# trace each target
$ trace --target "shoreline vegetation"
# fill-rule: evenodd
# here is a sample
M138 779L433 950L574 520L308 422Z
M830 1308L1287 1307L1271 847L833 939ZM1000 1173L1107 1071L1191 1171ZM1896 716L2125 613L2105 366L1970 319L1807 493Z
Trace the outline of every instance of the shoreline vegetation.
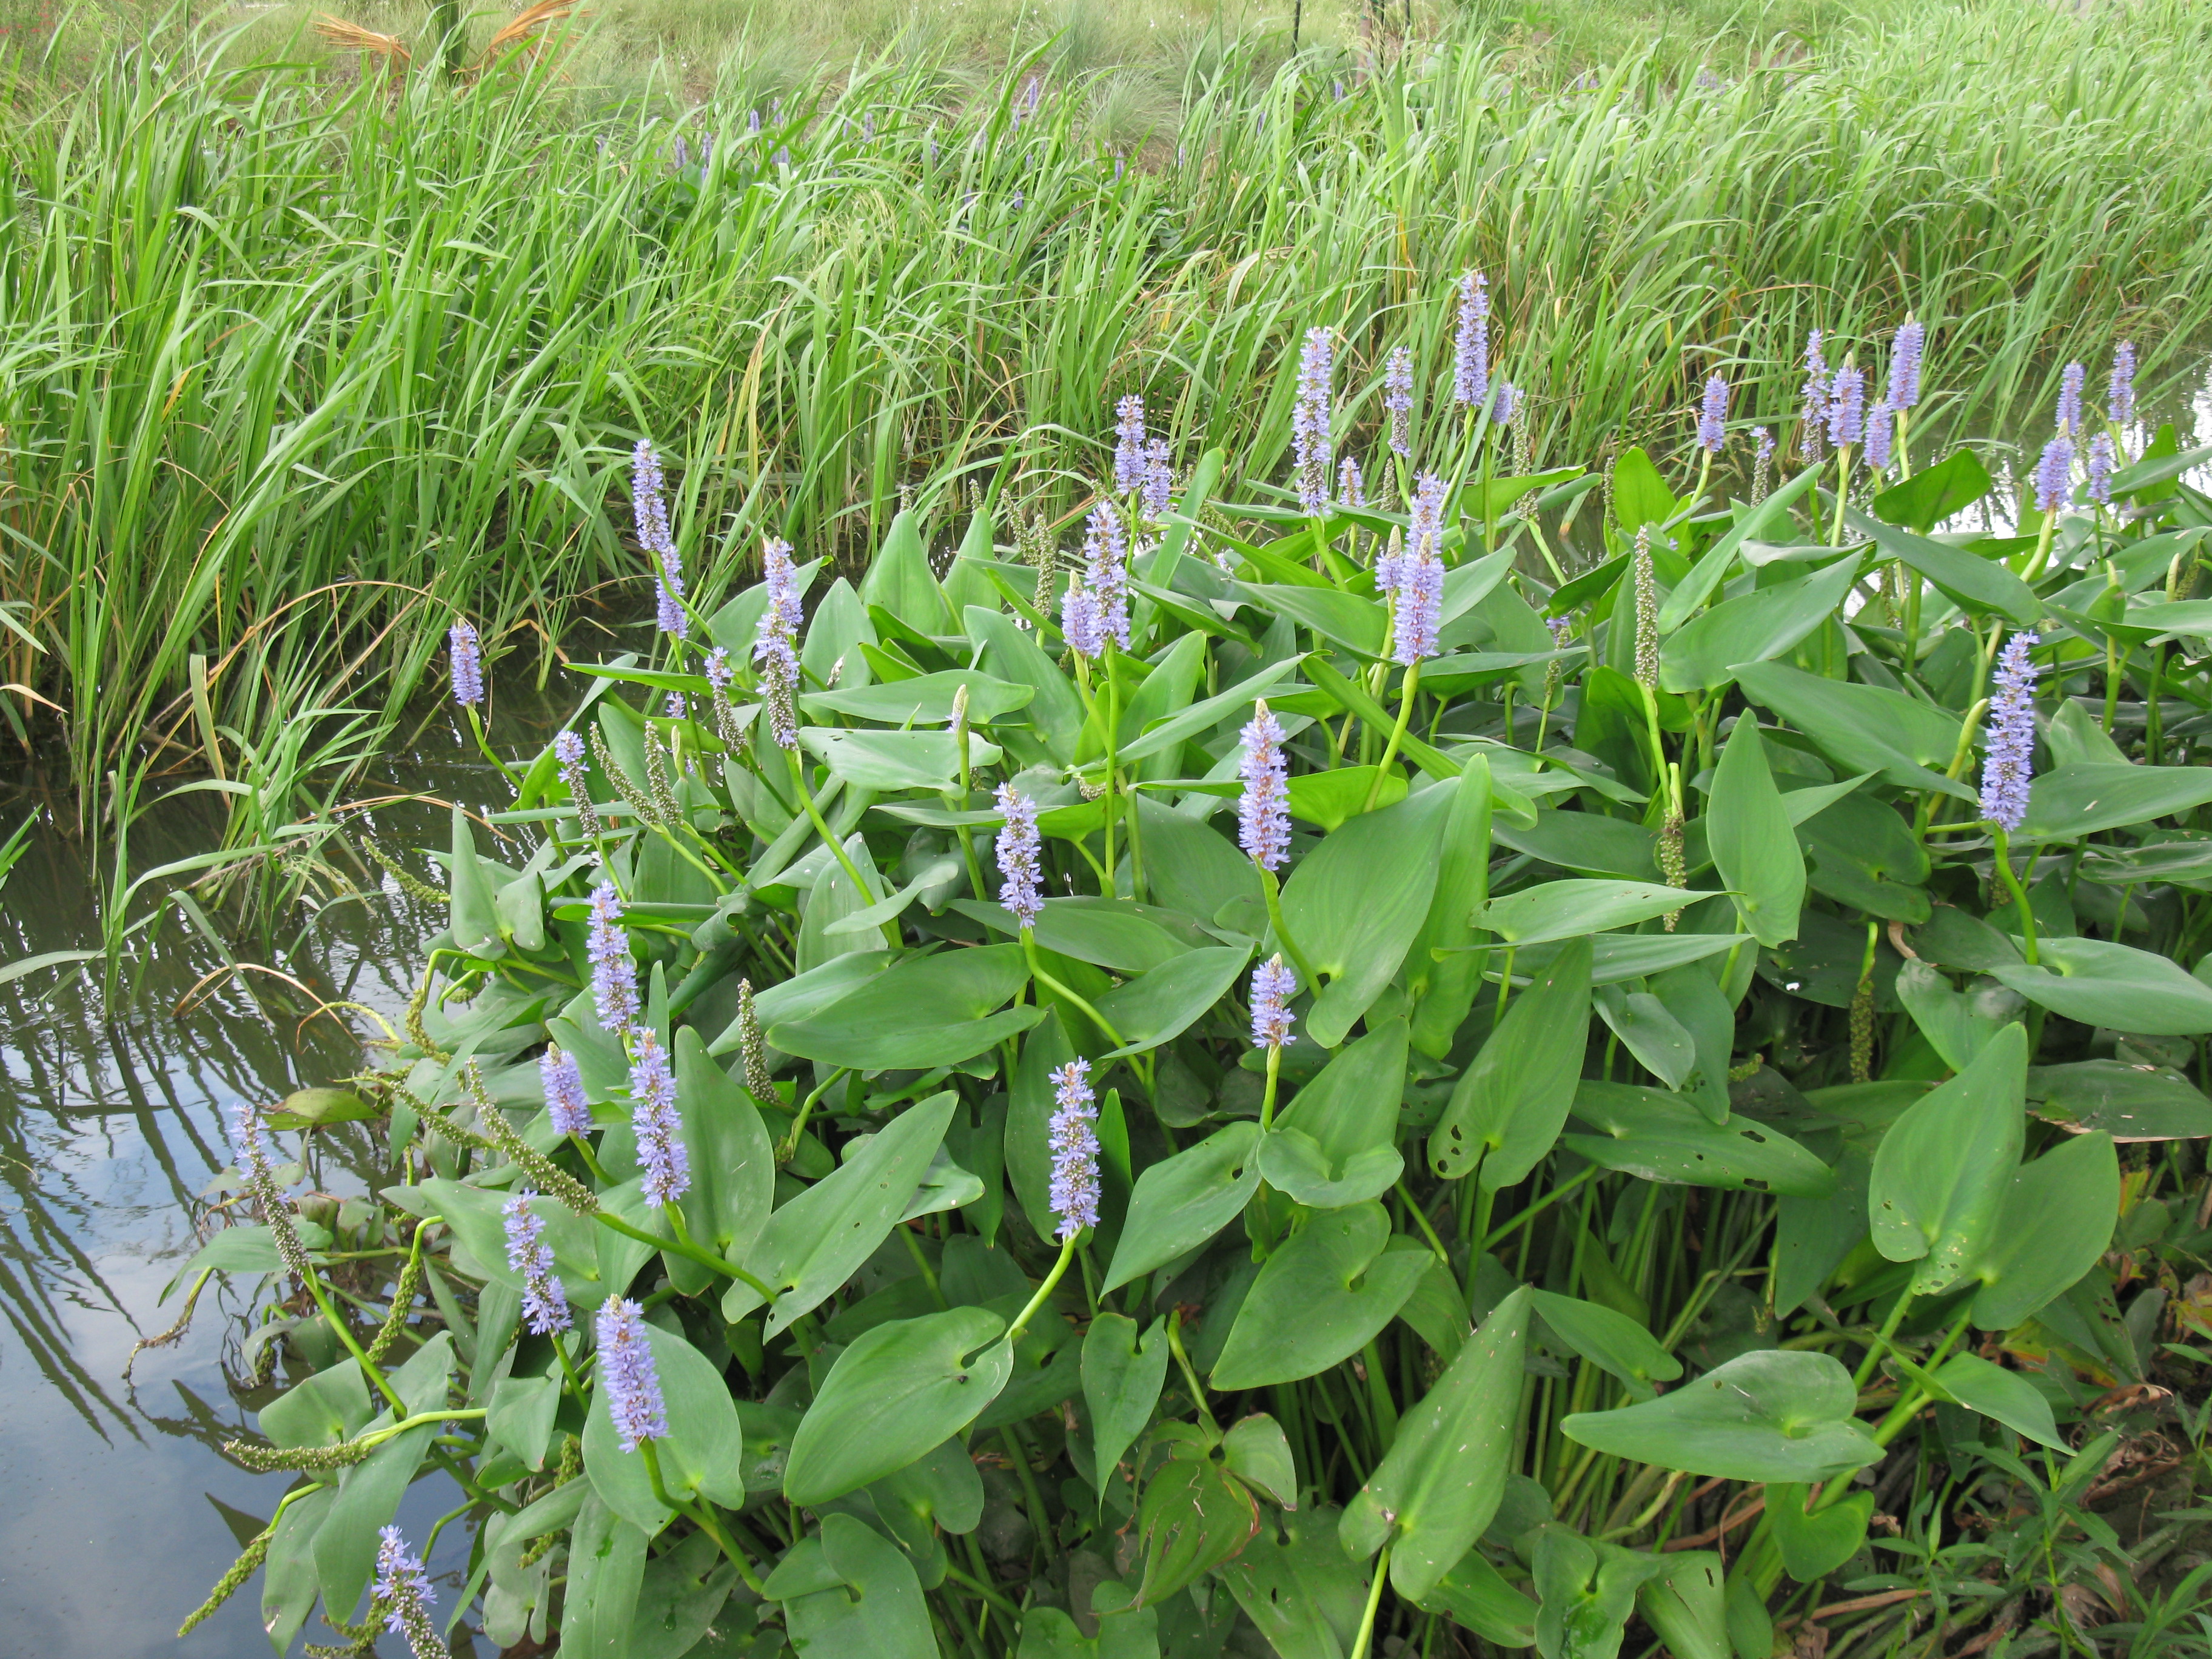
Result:
M2123 332L2142 343L2147 404L2189 384L2212 307L2200 181L2212 171L2202 10L2171 3L2073 12L2003 0L1845 15L1783 65L1745 34L1719 38L1704 74L1648 53L1544 79L1472 12L1363 62L1325 44L1289 60L1279 38L1185 37L1173 76L1059 70L1042 25L1032 56L989 73L927 46L796 76L739 53L701 106L591 86L562 52L516 52L458 88L422 68L361 79L357 56L258 57L305 40L297 11L223 33L226 13L110 43L72 79L14 57L0 272L8 317L0 551L0 735L80 787L82 824L108 832L179 775L333 769L398 719L454 613L477 615L492 654L533 657L541 677L580 607L618 592L641 602L647 570L611 509L612 477L647 428L690 433L669 458L701 567L734 569L764 531L850 559L906 498L940 526L975 482L1065 527L1101 410L1144 390L1186 447L1221 446L1235 483L1270 479L1288 446L1293 328L1317 304L1342 319L1347 361L1376 363L1398 343L1433 363L1448 326L1438 282L1474 264L1493 272L1502 362L1527 392L1529 460L1684 448L1696 386L1714 368L1741 377L1743 407L1778 416L1804 329L1859 340L1921 315L1947 392L1934 425L1985 434L2053 390L2057 364Z

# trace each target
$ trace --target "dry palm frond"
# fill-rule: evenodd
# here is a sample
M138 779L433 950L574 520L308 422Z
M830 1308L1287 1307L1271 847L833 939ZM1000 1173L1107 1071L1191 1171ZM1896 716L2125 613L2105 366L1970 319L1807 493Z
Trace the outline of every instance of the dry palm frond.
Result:
M477 66L479 71L493 64L507 48L527 40L546 26L566 19L576 9L576 0L536 0L508 20L488 41Z
M399 37L368 29L356 23L325 14L319 14L314 23L315 31L321 38L341 48L355 50L385 59L395 74L411 63L410 54Z

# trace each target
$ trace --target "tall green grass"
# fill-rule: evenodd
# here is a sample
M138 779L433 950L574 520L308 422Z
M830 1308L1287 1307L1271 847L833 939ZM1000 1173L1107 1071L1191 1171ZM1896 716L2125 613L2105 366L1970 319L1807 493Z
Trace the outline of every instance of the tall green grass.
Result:
M1449 359L1450 280L1464 267L1490 271L1504 372L1531 392L1535 458L1686 441L1692 391L1717 366L1739 383L1736 414L1782 417L1795 400L1793 358L1817 325L1832 356L1911 313L1933 329L1934 418L1985 428L2045 393L2067 356L2132 333L2153 380L2190 369L2212 313L2202 181L2212 173L2202 11L2164 1L2080 15L2011 0L1843 29L1811 59L1777 66L1762 50L1707 88L1626 62L1587 90L1544 91L1541 78L1472 39L1425 49L1364 79L1349 60L1319 52L1270 68L1234 45L1190 57L1165 118L1125 75L1061 76L1048 63L977 82L963 62L915 49L783 94L780 123L746 126L773 84L726 73L709 102L672 122L664 105L592 88L558 52L453 89L423 74L390 82L251 58L235 40L163 33L110 59L74 89L26 68L0 139L1 700L25 744L63 749L91 809L132 768L214 767L218 774L306 708L364 705L391 714L416 690L445 627L477 615L495 651L548 653L587 601L643 592L619 474L637 435L694 434L672 457L694 568L733 567L765 533L860 557L903 490L939 506L963 477L1071 507L1114 398L1141 386L1182 445L1221 444L1239 487L1267 482L1287 446L1291 373L1298 333L1319 318L1342 319L1355 380L1400 341L1433 386ZM1042 110L1017 131L1012 106L1041 66Z

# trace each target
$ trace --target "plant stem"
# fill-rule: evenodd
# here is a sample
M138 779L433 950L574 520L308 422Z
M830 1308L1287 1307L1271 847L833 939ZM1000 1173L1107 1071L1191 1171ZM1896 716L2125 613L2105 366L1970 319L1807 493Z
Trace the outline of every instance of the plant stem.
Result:
M1026 1333L1030 1321L1045 1304L1065 1274L1075 1256L1078 1234L1064 1238L1056 1261L1029 1302L1008 1328L1006 1339L1010 1347L1018 1343Z
M1373 811L1383 783L1407 731L1413 700L1419 684L1420 663L1417 660L1406 669L1401 686L1401 696L1397 718L1361 809L1362 813Z
M1279 884L1273 872L1255 862L1261 879L1270 925L1284 951L1291 958L1305 988L1317 994L1321 988L1320 976L1289 933L1284 921L1280 902Z
M1385 1545L1376 1560L1373 1577L1350 1659L1369 1659L1382 1587L1387 1578L1393 1546Z

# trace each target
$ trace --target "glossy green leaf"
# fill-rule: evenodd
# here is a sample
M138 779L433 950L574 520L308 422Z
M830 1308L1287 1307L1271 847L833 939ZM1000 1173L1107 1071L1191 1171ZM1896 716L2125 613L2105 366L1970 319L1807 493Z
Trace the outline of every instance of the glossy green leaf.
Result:
M1746 694L1796 727L1849 771L1876 773L1901 787L1933 790L1966 801L1978 799L1972 788L1942 774L1955 753L1960 734L1958 719L1897 690L1821 678L1777 662L1745 665L1736 678Z
M1852 532L1872 539L1882 551L1916 570L1968 614L2000 617L2019 628L2033 628L2042 616L2042 603L2025 581L2001 562L1927 538L1847 507L1844 520Z
M1528 1292L1516 1290L1491 1313L1424 1398L1402 1415L1392 1448L1346 1510L1339 1531L1345 1549L1357 1560L1391 1546L1390 1583L1399 1594L1419 1603L1467 1553L1496 1515L1516 1451L1518 1404L1529 1313Z
M1589 1301L1539 1290L1530 1291L1534 1311L1558 1339L1593 1364L1624 1382L1638 1398L1652 1396L1654 1382L1671 1381L1682 1374L1682 1366L1644 1326L1613 1309Z
M1084 1339L1081 1353L1082 1386L1091 1431L1094 1463L1092 1486L1103 1493L1121 1460L1151 1419L1164 1380L1170 1356L1164 1321L1155 1320L1140 1341L1136 1321L1112 1311L1102 1311L1094 1318Z
M963 687L968 694L968 717L971 726L985 725L1026 708L1036 694L1031 686L1008 683L975 669L938 672L900 681L803 695L798 702L811 714L836 714L895 727L949 726L954 699Z
M1334 1048L1395 975L1425 922L1437 878L1437 850L1454 792L1432 787L1394 806L1352 817L1298 864L1284 887L1281 903L1286 927L1313 969L1328 978L1306 1017L1307 1033L1322 1048Z
M1097 1000L1094 1006L1124 1044L1106 1058L1145 1052L1175 1038L1212 1009L1239 976L1252 954L1245 946L1214 945L1187 951L1163 965L1139 975Z
M1642 447L1632 447L1621 453L1614 465L1613 510L1622 533L1632 536L1644 525L1660 525L1672 518L1680 504L1662 481L1657 469Z
M1336 1545L1337 1511L1326 1509L1280 1517L1281 1536L1267 1523L1243 1550L1215 1571L1279 1659L1342 1659L1351 1648L1366 1596L1367 1579Z
M1388 617L1382 604L1332 588L1237 583L1232 585L1268 613L1287 617L1321 636L1371 660L1383 656L1387 642Z
M1718 689L1734 681L1737 665L1769 660L1791 649L1832 616L1856 579L1859 560L1847 556L1810 576L1754 590L1707 611L1665 639L1661 649L1660 684L1664 690L1677 693Z
M1881 1457L1882 1449L1852 1416L1856 1396L1849 1371L1827 1354L1790 1350L1757 1350L1738 1357L1660 1397L1614 1411L1571 1414L1560 1424L1563 1433L1577 1443L1633 1462L1730 1480L1765 1482L1810 1482L1850 1473Z
M1189 704L1126 741L1119 751L1122 762L1138 761L1173 751L1177 746L1224 722L1245 715L1254 702L1297 668L1300 659L1293 656L1269 665L1221 693Z
M501 936L492 884L482 866L466 811L457 803L452 809L452 850L449 860L449 892L448 926L456 945L465 951L477 952L501 945Z
M1789 1575L1801 1583L1814 1583L1844 1565L1863 1547L1873 1506L1872 1492L1852 1493L1814 1514L1807 1506L1817 1489L1802 1483L1776 1483L1767 1488L1767 1510L1773 1534Z
M1587 1044L1592 951L1587 938L1569 942L1533 985L1516 998L1454 1090L1427 1145L1431 1166L1445 1179L1455 1179L1477 1168L1484 1188L1494 1191L1519 1182L1551 1151L1573 1101Z
M1790 508L1816 483L1819 469L1803 469L1744 514L1702 554L1688 574L1662 599L1656 623L1662 638L1677 631L1722 582L1744 543L1765 537L1769 529L1787 525ZM1573 608L1564 602L1565 589L1553 600L1562 614Z
M1535 1644L1539 1603L1509 1583L1477 1549L1471 1549L1431 1589L1419 1604L1426 1611L1441 1613L1491 1643L1506 1648L1527 1648Z
M859 1154L774 1212L744 1265L777 1294L765 1329L771 1337L817 1304L853 1275L902 1215L942 1140L958 1097L948 1091L908 1108L872 1139ZM760 1293L742 1281L732 1283L723 1297L723 1316L733 1322L763 1304Z
M1774 783L1755 720L1739 717L1717 767L1707 815L1708 846L1716 870L1730 895L1743 926L1764 945L1771 946L1796 939L1806 884L1805 865L1781 793Z
M2027 813L2014 841L2076 841L2088 836L2180 814L2212 801L2212 777L2204 767L2156 767L2108 762L2081 762L2059 766L2033 779Z
M2073 1139L2025 1166L2008 1170L1995 1218L1967 1273L1982 1283L1970 1307L1975 1324L1985 1329L2010 1329L2082 1279L2110 1246L2120 1203L2120 1177L2112 1140L2104 1134L2088 1133Z
M1875 514L1890 524L1905 526L1923 535L1988 494L1994 483L1979 458L1970 449L1960 447L1936 465L1917 471L1909 478L1875 495L1872 505Z
M1632 925L1682 908L1711 895L1661 884L1623 881L1577 879L1549 882L1491 901L1475 913L1473 925L1516 945L1572 939Z
M1347 1046L1296 1094L1261 1145L1259 1158L1263 1178L1301 1203L1317 1207L1333 1207L1376 1197L1398 1178L1404 1164L1395 1143L1408 1053L1408 1029L1404 1018L1388 1020Z
M1223 1437L1222 1453L1226 1468L1246 1485L1287 1510L1297 1508L1298 1486L1293 1458L1286 1436L1275 1419L1265 1413L1255 1413L1238 1419Z
M971 605L963 614L963 630L980 649L979 666L998 679L1030 687L1034 696L1028 710L1030 725L1055 758L1063 764L1073 761L1077 740L1087 716L1074 685L1013 617L1000 611Z
M1261 1175L1255 1155L1260 1132L1255 1122L1242 1121L1227 1125L1202 1141L1146 1168L1137 1177L1121 1235L1101 1291L1109 1291L1197 1247L1228 1224L1242 1210L1259 1185Z
M939 1651L926 1603L912 1564L896 1546L851 1516L834 1513L823 1516L819 1540L808 1540L799 1547L817 1552L831 1584L784 1599L785 1619L793 1647L801 1653L872 1659L938 1659Z
M1029 973L1019 945L1004 945L909 957L803 1020L786 1020L769 1025L768 1042L787 1054L859 1069L917 1069L952 1065L989 1049L1006 1037L1027 1030L1043 1016L1034 1005L998 1012L1025 981Z
M1639 1586L1637 1594L1638 1609L1659 1636L1674 1659L1730 1659L1730 1644L1727 1628L1725 1582L1722 1559L1716 1552L1672 1552L1662 1558L1665 1565Z
M2123 1143L2212 1136L2212 1103L2185 1074L2170 1067L2117 1060L2096 1059L2053 1066L2029 1067L2026 1091L2035 1115L2076 1132L2101 1132Z
M1384 776L1379 790L1374 785L1378 769L1372 765L1347 767L1294 775L1289 781L1287 796L1291 816L1330 832L1369 808L1370 793L1377 808L1389 806L1406 798L1409 787L1406 777L1395 767Z
M1990 1243L2006 1188L2019 1161L2024 1133L2024 1078L2027 1048L2025 1028L2011 1024L1992 1038L1966 1069L1909 1108L1887 1132L1875 1154L1869 1200L1872 1237L1878 1249L1891 1261L1919 1262L1912 1283L1917 1294L1940 1291L1954 1283Z
M1006 1330L1004 1318L985 1308L962 1307L869 1329L837 1357L802 1420L792 1446L783 1489L792 1503L810 1507L843 1495L907 1466L974 1420L1005 1386L1012 1368L1012 1352L1000 1339Z
M649 1541L647 1531L617 1515L595 1495L583 1504L569 1539L568 1576L561 1626L561 1650L567 1659L618 1659L628 1653L629 1634L641 1589Z
M773 1145L759 1110L743 1085L708 1056L697 1030L688 1025L677 1030L674 1046L678 1089L692 1182L682 1202L690 1237L733 1261L743 1261L769 1219L773 1200L775 1170ZM672 1254L665 1258L673 1280L692 1295L703 1292L712 1280L708 1268Z
M666 1492L680 1502L699 1495L732 1509L744 1502L743 1439L736 1403L718 1367L683 1337L647 1321L642 1327L661 1385L670 1433L653 1443ZM609 1411L607 1389L594 1389L584 1431L585 1468L599 1498L611 1510L653 1536L672 1516L653 1494L642 1450L623 1451Z
M1617 984L1595 988L1592 1000L1607 1025L1636 1060L1670 1089L1679 1091L1698 1066L1698 1052L1694 1039L1658 998L1647 993L1623 991Z
M1209 1456L1177 1457L1170 1459L1153 1474L1139 1502L1136 1521L1145 1562L1137 1595L1137 1604L1155 1606L1243 1548L1259 1531L1259 1508L1249 1491Z
M1903 963L1896 976L1897 994L1903 1006L1943 1061L1954 1071L1963 1070L2008 1021L2003 1010L1990 1010L1983 1000L1954 991L1946 977L1923 960Z
M422 1425L382 1443L363 1462L343 1471L336 1500L314 1539L313 1555L325 1607L349 1617L374 1575L380 1528L391 1523L438 1431L436 1425Z
M1224 1391L1254 1389L1314 1376L1358 1352L1395 1317L1433 1259L1425 1247L1406 1241L1393 1249L1389 1218L1379 1203L1370 1202L1314 1213L1293 1236L1269 1255L1247 1296L1211 1376L1212 1387Z
M2181 1036L2212 1032L2212 989L2166 958L2112 941L2078 938L2047 938L2039 942L2040 965L1999 964L1987 970L2012 989L2066 1018L2134 1033Z
M489 1434L533 1470L543 1470L544 1454L550 1445L562 1390L559 1376L526 1377L509 1376L499 1379L492 1388L485 1425Z
M2049 1400L2027 1378L1972 1353L1954 1354L1933 1373L1933 1378L1954 1401L2001 1423L2031 1439L2063 1453L2072 1449L2058 1431Z
M1655 883L1658 877L1656 832L1640 824L1594 812L1539 807L1534 825L1525 829L1500 821L1491 832L1497 842L1548 864L1593 878L1615 878L1630 882ZM1479 896L1462 915L1470 920L1475 906L1482 902Z
M1539 1599L1536 1627L1537 1645L1544 1654L1584 1659L1615 1659L1641 1584L1664 1570L1665 1559L1584 1539L1560 1523L1551 1522L1540 1528L1533 1553L1532 1572Z
M1648 1180L1678 1184L1745 1188L1811 1197L1823 1197L1834 1188L1834 1171L1804 1147L1773 1128L1740 1116L1717 1125L1684 1097L1639 1086L1583 1079L1572 1097L1573 1116L1599 1133L1565 1134L1560 1143L1595 1163Z
M1461 948L1476 942L1472 914L1486 902L1493 823L1493 777L1487 757L1480 752L1467 757L1446 821L1437 885L1423 933L1407 958L1408 986L1418 995L1410 1032L1413 1046L1433 1059L1445 1056L1481 985L1482 958Z
M376 1415L378 1407L372 1402L368 1384L356 1360L348 1358L297 1382L262 1407L257 1418L260 1431L271 1443L283 1448L328 1447L355 1437Z

